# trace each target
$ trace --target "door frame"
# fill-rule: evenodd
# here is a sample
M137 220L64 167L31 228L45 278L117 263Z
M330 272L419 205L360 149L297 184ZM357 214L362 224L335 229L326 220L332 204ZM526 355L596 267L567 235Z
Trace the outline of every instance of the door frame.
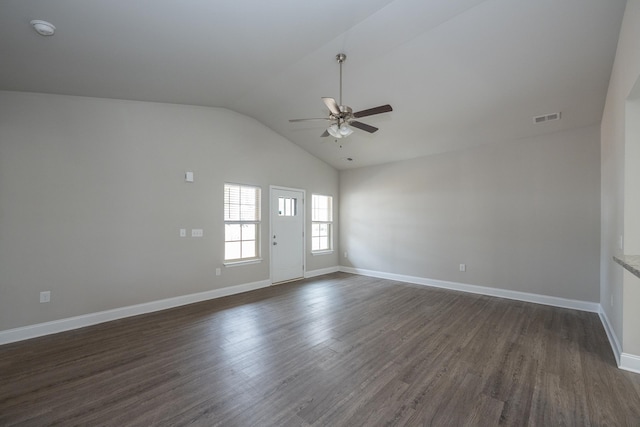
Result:
M306 204L307 198L305 189L295 188L276 185L270 185L269 188L269 246L269 280L273 286L273 238L270 236L273 236L273 190L293 191L302 193L303 201L303 208L302 223L303 233L302 246L303 278L306 277L307 262L306 261L306 243L307 239L306 220L306 216L307 208Z

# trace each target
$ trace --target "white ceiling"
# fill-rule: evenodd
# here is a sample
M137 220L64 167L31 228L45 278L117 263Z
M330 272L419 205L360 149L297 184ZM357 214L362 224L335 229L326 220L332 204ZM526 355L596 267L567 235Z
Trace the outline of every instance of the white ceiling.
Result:
M0 90L27 91L223 107L251 116L338 169L364 166L592 125L600 122L626 0L247 0L0 0ZM339 69L334 55L345 52L343 101L355 111L389 103L394 112L360 119L381 129L375 135L356 130L351 137L338 141L320 137L326 125L322 122L288 123L288 119L329 115L320 98L326 96L338 98ZM28 24L33 18L50 21L58 28L54 37L39 37ZM562 111L561 121L533 125L532 116Z

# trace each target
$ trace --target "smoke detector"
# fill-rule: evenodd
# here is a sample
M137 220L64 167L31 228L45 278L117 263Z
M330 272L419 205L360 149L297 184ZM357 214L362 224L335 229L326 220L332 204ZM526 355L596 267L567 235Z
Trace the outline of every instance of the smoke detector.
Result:
M43 36L52 36L57 28L54 25L48 22L40 20L32 20L30 23L33 27L37 33Z

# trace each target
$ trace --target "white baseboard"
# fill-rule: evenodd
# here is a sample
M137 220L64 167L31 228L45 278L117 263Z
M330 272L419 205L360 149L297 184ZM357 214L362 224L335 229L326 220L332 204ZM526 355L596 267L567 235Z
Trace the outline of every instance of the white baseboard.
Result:
M636 373L640 373L640 356L626 353L621 353L620 359L619 368Z
M134 305L78 316L32 325L0 331L0 345L80 328L119 319L181 306L197 302L214 299L267 287L271 285L270 279L256 282L227 287L213 290Z
M563 298L503 289L480 286L411 276L341 266L339 271L355 274L398 281L465 292L509 299L571 309L599 313L600 309L600 303L568 299Z
M604 328L609 341L617 363L618 367L621 367L621 361L622 349L612 326L605 311L601 308L598 313Z
M340 271L349 273L410 283L466 292L510 299L584 311L598 313L611 346L618 368L640 374L640 356L622 352L618 339L606 314L599 303L561 298L529 293L445 281L396 274L341 266Z
M305 278L310 278L315 277L340 271L339 267L337 266L333 266L335 267L330 267L326 268L307 271L303 274Z

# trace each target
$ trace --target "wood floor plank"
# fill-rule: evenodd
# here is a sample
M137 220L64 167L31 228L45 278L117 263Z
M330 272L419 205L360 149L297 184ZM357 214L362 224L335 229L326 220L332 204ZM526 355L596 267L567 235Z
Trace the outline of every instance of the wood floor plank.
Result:
M463 293L341 273L336 273L17 343L0 346L0 425L209 426L371 426L455 425L459 426L640 425L640 375L618 370L603 328L597 314Z

